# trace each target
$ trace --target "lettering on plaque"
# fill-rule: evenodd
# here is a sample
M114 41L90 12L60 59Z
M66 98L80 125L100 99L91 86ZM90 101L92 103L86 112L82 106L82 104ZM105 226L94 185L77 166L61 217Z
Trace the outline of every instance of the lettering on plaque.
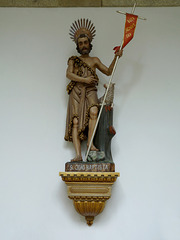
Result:
M108 165L103 165L103 170L108 170Z
M109 164L102 164L104 163L100 164L101 163L95 164L80 164L76 163L78 164L73 163L73 164L70 163L67 169L67 171L89 171L89 172L93 171L97 171L101 172L102 171L107 171L105 172L111 171L111 168Z

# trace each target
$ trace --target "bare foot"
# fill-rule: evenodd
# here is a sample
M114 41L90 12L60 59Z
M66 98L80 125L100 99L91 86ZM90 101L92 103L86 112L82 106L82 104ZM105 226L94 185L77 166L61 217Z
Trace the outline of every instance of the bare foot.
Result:
M97 149L92 143L90 150L91 151L99 151L99 149ZM89 147L87 144L87 149Z
M83 161L82 156L77 156L70 161L72 162L79 162Z

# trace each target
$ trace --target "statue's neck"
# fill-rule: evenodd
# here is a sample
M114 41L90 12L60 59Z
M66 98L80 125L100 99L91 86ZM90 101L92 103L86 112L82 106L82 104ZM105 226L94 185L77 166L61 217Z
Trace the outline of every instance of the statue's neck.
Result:
M89 54L83 54L85 55L81 55L80 58L89 58Z

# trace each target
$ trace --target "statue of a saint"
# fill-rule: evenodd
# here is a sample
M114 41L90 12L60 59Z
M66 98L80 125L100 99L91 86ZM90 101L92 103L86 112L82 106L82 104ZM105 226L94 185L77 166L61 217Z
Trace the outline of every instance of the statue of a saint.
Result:
M70 30L70 35L73 40L77 46L76 50L80 53L80 57L74 56L70 57L68 61L68 66L66 74L67 78L71 80L67 87L67 91L69 95L69 99L67 111L66 125L65 138L66 141L71 141L73 142L76 154L75 158L70 161L73 162L77 162L82 161L81 146L81 141L87 139L87 147L89 145L93 132L97 119L99 106L97 94L98 77L96 74L96 69L100 70L100 71L108 76L112 75L113 68L117 57L122 57L122 50L119 50L115 55L109 67L107 67L102 63L98 57L90 57L89 54L92 48L92 44L91 43L95 35L95 28L89 20L82 19L74 22ZM99 151L92 142L90 151Z

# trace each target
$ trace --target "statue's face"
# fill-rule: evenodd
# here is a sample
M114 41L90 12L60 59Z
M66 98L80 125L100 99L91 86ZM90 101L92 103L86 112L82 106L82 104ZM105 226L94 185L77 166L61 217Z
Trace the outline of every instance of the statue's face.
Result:
M81 37L83 38L79 38L77 43L79 48L79 53L83 55L89 54L90 50L90 46L89 41L87 37Z

